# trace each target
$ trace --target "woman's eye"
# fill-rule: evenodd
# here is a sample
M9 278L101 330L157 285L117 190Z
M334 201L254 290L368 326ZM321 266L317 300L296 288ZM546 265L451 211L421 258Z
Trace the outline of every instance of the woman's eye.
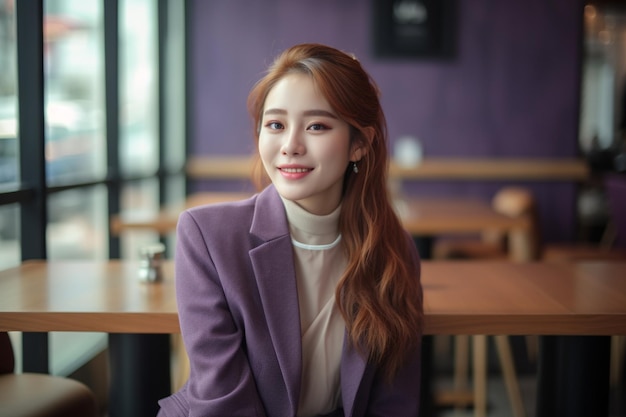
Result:
M310 125L308 129L311 130L318 131L322 130L326 130L327 128L326 126L322 124L317 123L315 124Z
M266 124L266 127L273 130L279 130L283 128L283 126L281 123L277 122L270 122Z

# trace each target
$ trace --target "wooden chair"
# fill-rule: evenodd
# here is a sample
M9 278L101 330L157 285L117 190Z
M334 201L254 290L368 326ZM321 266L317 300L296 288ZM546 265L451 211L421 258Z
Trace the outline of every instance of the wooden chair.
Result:
M2 415L28 417L94 417L98 416L96 400L92 391L83 384L72 379L44 374L27 373L15 374L14 369L14 354L10 338L7 332L0 332L0 405Z

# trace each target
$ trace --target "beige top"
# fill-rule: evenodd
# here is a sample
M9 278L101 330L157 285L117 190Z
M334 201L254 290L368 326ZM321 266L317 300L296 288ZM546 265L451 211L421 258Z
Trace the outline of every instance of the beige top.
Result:
M347 259L340 243L341 239L338 229L339 208L330 214L323 216L313 215L291 201L283 199L287 214L293 243L302 335L302 382L297 417L308 417L327 413L337 408L341 398L339 369L345 328L345 324L336 304L334 294L337 283L347 264Z

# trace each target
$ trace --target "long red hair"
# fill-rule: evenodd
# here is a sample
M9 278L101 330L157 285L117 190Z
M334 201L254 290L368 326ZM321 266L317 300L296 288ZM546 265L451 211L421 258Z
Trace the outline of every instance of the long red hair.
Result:
M343 243L348 255L348 265L336 289L336 297L352 343L368 355L370 360L384 367L389 375L393 375L419 343L422 327L422 294L419 278L419 266L412 261L414 249L393 209L387 185L388 151L386 121L379 99L378 87L356 58L334 48L318 44L302 44L290 48L277 57L265 76L253 87L248 98L248 108L253 120L257 145L265 98L276 82L286 75L296 72L310 75L335 112L351 126L351 141L363 149L363 157L357 164L359 173L354 173L351 167L346 167L343 196L339 224ZM255 170L255 182L260 189L269 183L261 164L257 162Z

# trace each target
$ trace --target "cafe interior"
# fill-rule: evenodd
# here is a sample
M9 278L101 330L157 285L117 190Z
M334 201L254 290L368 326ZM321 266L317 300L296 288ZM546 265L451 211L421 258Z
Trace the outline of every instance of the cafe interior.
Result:
M94 416L154 416L158 410L157 400L183 386L189 369L177 324L172 281L177 216L188 207L246 198L256 191L250 179L255 148L246 102L247 94L277 53L296 43L322 42L353 54L378 84L388 125L390 193L405 227L414 236L423 262L426 316L421 416L555 416L626 417L626 264L626 4L619 0L371 0L317 1L265 0L261 2L184 0L2 0L0 10L0 415L54 416L60 402L94 401ZM468 292L494 275L493 290L471 304L479 312L455 311L435 290L451 276L463 278ZM133 294L111 293L119 310L104 314L99 301L86 293L59 303L62 284L76 275L83 286L95 281L103 294L124 287ZM534 280L519 285L519 294L502 286L518 275ZM31 400L36 386L50 390L51 402ZM133 318L145 307L163 327ZM573 277L572 287L559 290L552 275ZM555 307L560 295L577 306L563 314ZM46 380L18 379L35 373Z

